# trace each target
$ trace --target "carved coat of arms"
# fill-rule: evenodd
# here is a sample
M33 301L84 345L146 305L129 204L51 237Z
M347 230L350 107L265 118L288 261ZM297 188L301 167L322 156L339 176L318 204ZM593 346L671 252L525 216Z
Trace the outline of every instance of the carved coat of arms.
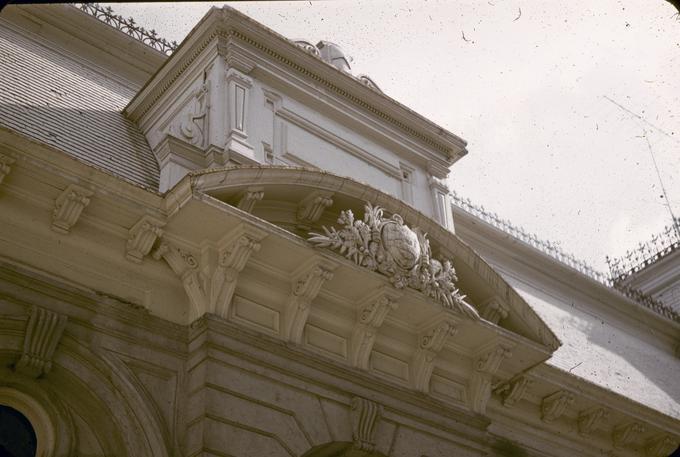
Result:
M343 226L339 229L323 227L325 234L310 233L309 241L316 246L335 250L360 266L379 272L388 277L396 288L410 287L420 291L447 307L475 320L480 318L476 310L466 302L455 285L457 278L454 268L449 260L440 261L432 258L430 245L426 235L418 228L412 229L405 225L401 216L395 214L388 218L383 217L383 208L366 203L363 220L356 219L351 210L342 211L337 222Z

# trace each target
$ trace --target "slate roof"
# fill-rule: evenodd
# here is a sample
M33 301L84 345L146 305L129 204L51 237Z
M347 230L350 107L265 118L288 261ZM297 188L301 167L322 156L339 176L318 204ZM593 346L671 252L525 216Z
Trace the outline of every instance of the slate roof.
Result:
M157 162L145 138L136 125L122 114L123 109L134 95L133 90L71 58L66 53L46 47L44 43L37 43L4 27L0 27L0 126L15 130L33 139L54 147L84 162L109 172L138 185L154 190L158 190L159 172Z

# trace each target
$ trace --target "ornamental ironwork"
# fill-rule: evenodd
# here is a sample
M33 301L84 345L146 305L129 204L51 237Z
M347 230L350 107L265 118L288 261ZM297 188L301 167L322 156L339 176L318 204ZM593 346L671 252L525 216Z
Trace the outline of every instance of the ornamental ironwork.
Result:
M175 41L170 42L158 36L155 30L148 30L136 24L134 19L131 17L127 19L120 15L116 15L110 7L103 7L97 3L76 3L74 6L105 23L149 46L167 55L172 54L178 45Z
M456 286L457 276L450 260L438 260L433 258L429 241L426 234L418 228L411 228L404 223L402 217L395 213L389 218L384 218L384 209L366 202L363 220L356 219L351 209L342 211L337 222L343 226L339 229L323 227L324 234L310 233L309 241L318 247L334 250L355 263L372 271L376 271L388 277L391 283L398 289L409 287L419 291L450 309L454 310L469 318L476 320L480 319L476 310L464 301L464 297Z

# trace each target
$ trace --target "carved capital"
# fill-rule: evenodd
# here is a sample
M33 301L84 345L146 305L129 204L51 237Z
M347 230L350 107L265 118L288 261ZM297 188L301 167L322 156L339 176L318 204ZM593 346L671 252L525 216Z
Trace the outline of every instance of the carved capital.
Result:
M496 297L492 297L481 306L481 317L490 322L497 324L508 316L509 312L509 308L500 298Z
M128 233L128 240L126 246L126 258L136 263L141 263L143 258L150 252L157 238L161 237L163 232L162 228L166 223L149 215L145 215L136 223L130 229Z
M544 398L541 405L541 412L542 414L541 419L545 422L549 423L555 421L564 414L568 406L574 403L575 399L574 395L567 391L558 391Z
M414 389L427 393L429 390L430 379L434 368L434 363L437 355L444 346L448 338L454 336L457 332L457 321L448 315L444 315L438 322L425 329L420 335L418 339L418 347L411 362L410 369Z
M662 435L651 439L646 443L645 447L646 455L649 457L666 457L671 455L678 447L678 441L670 436L668 435Z
M295 275L291 292L285 310L284 325L282 329L284 339L297 343L301 343L303 331L310 311L311 302L316 298L324 282L333 278L333 271L337 265L324 260L316 260L304 267Z
M352 437L355 449L362 451L372 452L375 448L375 436L378 423L382 415L382 405L364 398L358 397L353 397L351 403L351 415L350 415L352 430Z
M633 421L632 423L624 424L618 426L613 429L612 438L614 447L619 448L624 448L632 443L637 435L645 432L645 427L641 424Z
M237 206L240 209L249 213L253 213L252 212L256 203L264 198L264 188L258 186L256 187L249 187L239 194Z
M358 318L357 323L354 328L350 344L350 365L366 370L369 368L369 361L376 334L390 310L396 309L397 305L396 301L402 294L391 287L384 286L364 299L359 305Z
M15 163L15 159L9 156L0 153L0 183L1 185L4 179L11 171L11 166Z
M525 376L522 376L509 382L503 384L494 391L497 395L501 396L503 406L510 408L522 399L527 390L528 390L534 382Z
M578 417L578 428L579 434L586 436L590 434L597 429L608 416L608 411L603 408L594 408L581 412Z
M298 206L296 216L299 228L308 229L321 218L324 211L333 204L332 198L333 194L329 192L324 192L318 191L316 192L312 192L303 199Z
M34 305L30 310L30 314L25 333L22 355L15 366L15 370L33 377L39 377L48 374L52 366L52 357L63 333L67 322L67 317Z
M53 211L52 222L51 228L55 231L64 234L68 234L79 218L83 210L90 202L90 197L94 194L91 190L78 186L74 184L70 184L57 198L55 202L55 207Z

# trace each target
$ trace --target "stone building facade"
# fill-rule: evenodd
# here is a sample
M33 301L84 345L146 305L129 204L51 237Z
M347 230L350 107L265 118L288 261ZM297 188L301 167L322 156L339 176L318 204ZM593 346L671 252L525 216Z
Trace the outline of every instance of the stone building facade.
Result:
M338 45L290 41L232 9L211 9L177 48L94 5L7 6L0 16L0 388L0 419L10 417L4 429L33 435L35 456L457 456L628 456L667 457L680 443L679 318L639 303L506 230L469 206L453 203L445 183L450 167L467 153L464 141L383 94L369 76L353 75ZM0 433L3 446L18 446L15 440Z

